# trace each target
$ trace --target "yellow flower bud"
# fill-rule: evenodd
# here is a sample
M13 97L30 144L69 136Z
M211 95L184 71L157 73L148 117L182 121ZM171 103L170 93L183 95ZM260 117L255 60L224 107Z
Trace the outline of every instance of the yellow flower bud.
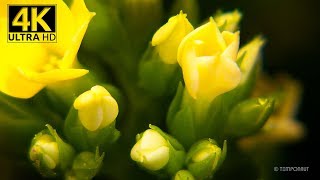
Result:
M177 15L170 18L167 23L160 28L154 35L152 39L152 46L155 46L159 54L159 55L164 62L168 64L175 64L177 61L177 55L178 47L183 38L189 33L193 30L193 26L190 23L186 17L187 15L180 11L180 14Z
M85 128L91 131L95 131L95 130L103 128L109 125L114 121L117 116L119 111L118 109L118 105L116 101L104 87L100 86L94 86L90 90L85 92L75 99L74 104L74 108L78 110L78 116L80 121Z
M241 72L236 62L239 45L239 32L233 33L226 31L220 32L214 20L211 18L209 22L196 29L185 37L182 41L178 49L178 62L181 66L186 87L190 95L195 99L205 99L209 101L213 100L217 96L233 89L238 85L241 79Z
M77 53L88 25L94 13L89 12L85 5L83 0L74 0L70 10L63 0L26 0L22 2L18 0L2 0L0 3L0 37L1 35L0 44L0 91L11 96L22 98L29 98L33 96L47 85L57 82L76 78L80 77L89 72L84 69L73 69L75 62ZM58 5L56 11L57 17L56 25L57 29L57 43L21 43L17 42L13 43L8 43L6 38L8 26L7 17L7 4L35 4L39 5L54 4Z
M221 31L222 28L224 31L228 31L233 32L237 30L238 29L238 25L241 19L242 15L238 10L234 10L233 12L229 12L225 13L218 12L214 19L216 21L217 25Z
M249 76L252 69L259 59L261 55L260 53L261 53L262 48L265 43L264 39L262 37L258 36L239 50L238 57L238 59L242 58L243 55L243 58L239 66L240 66L241 71L243 74L242 80L240 81L244 82L248 77Z
M141 139L137 141L137 142L132 149L130 154L132 159L140 164L144 167L150 170L154 171L159 170L165 166L168 163L169 159L169 145L165 138L160 135L157 131L152 129L147 129L142 135Z
M51 170L55 168L59 162L59 150L58 145L54 138L51 136L47 134L45 134L40 137L38 137L38 138L34 145L31 147L30 152L30 159L35 163L39 163L38 166L43 166Z

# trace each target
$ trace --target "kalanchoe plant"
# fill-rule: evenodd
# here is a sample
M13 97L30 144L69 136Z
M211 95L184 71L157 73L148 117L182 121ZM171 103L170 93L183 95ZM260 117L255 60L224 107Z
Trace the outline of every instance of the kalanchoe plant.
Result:
M226 175L235 174L234 170L247 172L255 179L269 179L265 175L246 165L254 164L250 161L260 162L254 167L264 172L265 164L256 160L266 155L271 161L274 154L264 153L276 144L297 140L304 135L304 127L294 120L294 105L298 104L298 83L266 81L262 77L262 50L266 40L261 36L257 36L247 43L242 42L239 25L242 15L240 10L225 12L219 11L210 18L200 19L202 12L197 0L176 0L169 4L159 0L66 0L67 4L62 0L1 0L0 6L0 144L2 148L0 155L0 169L5 163L6 169L16 172L16 164L25 164L26 150L31 164L44 177L72 179L141 179L170 178L177 180L212 179L224 179ZM58 43L7 43L6 39L8 22L7 18L8 10L6 6L36 4L40 6L56 4ZM6 174L3 179L17 179ZM18 162L6 163L11 158ZM26 166L25 172L31 172L30 168ZM40 131L46 123L47 129ZM12 156L2 156L8 152Z

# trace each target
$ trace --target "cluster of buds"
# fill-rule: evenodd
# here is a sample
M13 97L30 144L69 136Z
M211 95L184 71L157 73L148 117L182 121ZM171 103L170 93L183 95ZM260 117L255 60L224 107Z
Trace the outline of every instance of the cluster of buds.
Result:
M7 105L0 109L0 114L11 115L6 117L10 127L21 127L20 135L26 135L29 144L31 136L34 136L29 147L29 159L40 174L46 177L73 179L92 179L103 169L102 176L109 175L113 179L124 179L138 167L151 174L163 178L178 180L209 179L214 177L227 157L227 139L228 149L237 147L231 144L237 142L242 149L251 150L258 144L267 139L270 144L281 140L298 139L303 133L303 128L292 120L292 107L286 101L271 93L254 94L261 70L261 52L265 43L264 37L259 36L240 47L240 30L239 25L242 15L237 9L231 12L218 12L203 23L199 22L199 7L196 0L176 0L172 3L171 14L175 13L162 27L163 10L161 0L128 0L116 1L90 0L85 4L84 0L73 0L70 7L62 0L35 0L40 7L49 3L57 5L57 31L59 35L58 43L49 44L43 43L8 43L0 38L0 94L0 104ZM7 6L19 2L19 0L5 0L0 2L0 35L5 34L8 24L5 16L8 12ZM119 165L121 168L129 172L118 172ZM138 165L133 167L129 158ZM4 134L0 125L0 138ZM233 156L239 149L232 149ZM47 129L40 131L46 123ZM0 116L0 123L5 120ZM27 0L23 5L32 1Z

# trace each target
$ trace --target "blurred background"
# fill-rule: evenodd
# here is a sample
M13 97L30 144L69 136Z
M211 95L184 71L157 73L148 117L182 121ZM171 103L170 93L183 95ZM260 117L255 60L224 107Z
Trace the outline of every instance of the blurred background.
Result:
M320 19L319 21L320 4L318 0L266 0L262 1L256 0L200 0L201 17L206 18L218 9L227 10L239 9L243 14L243 18L241 24L241 42L244 43L253 38L257 34L263 34L267 40L263 57L265 71L272 75L280 73L284 73L289 75L300 82L303 87L303 93L302 100L297 113L297 118L304 123L308 131L305 138L302 141L284 146L281 154L281 158L272 166L309 167L309 172L274 172L270 168L270 172L280 179L289 179L297 176L307 178L315 175L316 170L314 164L317 152L314 143L318 142L317 137L319 117L318 113L320 98L319 77L319 72L320 60L319 56L320 50L319 39Z

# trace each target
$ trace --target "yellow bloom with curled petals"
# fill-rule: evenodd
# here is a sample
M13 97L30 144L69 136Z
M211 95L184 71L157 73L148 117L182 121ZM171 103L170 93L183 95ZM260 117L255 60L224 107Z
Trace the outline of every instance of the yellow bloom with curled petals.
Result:
M30 98L46 86L59 81L69 80L80 77L89 72L84 69L76 69L72 68L76 65L76 56L87 27L91 19L96 14L88 11L83 0L75 0L70 8L61 0L2 0L0 3L0 37L2 37L0 40L0 91L11 96L21 98ZM8 22L7 21L7 6L8 4L12 5L17 4L21 5L26 4L35 4L39 5L56 4L56 11L57 19L56 23L57 39L57 43L7 43L6 39L7 35Z
M193 30L193 26L190 23L186 17L188 16L181 11L180 10L180 14L177 15L170 18L167 23L160 28L154 35L152 39L152 46L155 46L159 54L159 55L164 62L168 64L175 64L177 61L177 55L178 47L183 38L189 33Z
M178 49L178 57L177 55L178 62L182 69L184 79L188 93L195 99L200 99L210 101L219 95L231 90L235 88L239 83L241 79L241 72L236 62L239 45L239 32L233 33L226 31L220 32L214 20L211 18L209 22L196 29L185 37L182 41Z

